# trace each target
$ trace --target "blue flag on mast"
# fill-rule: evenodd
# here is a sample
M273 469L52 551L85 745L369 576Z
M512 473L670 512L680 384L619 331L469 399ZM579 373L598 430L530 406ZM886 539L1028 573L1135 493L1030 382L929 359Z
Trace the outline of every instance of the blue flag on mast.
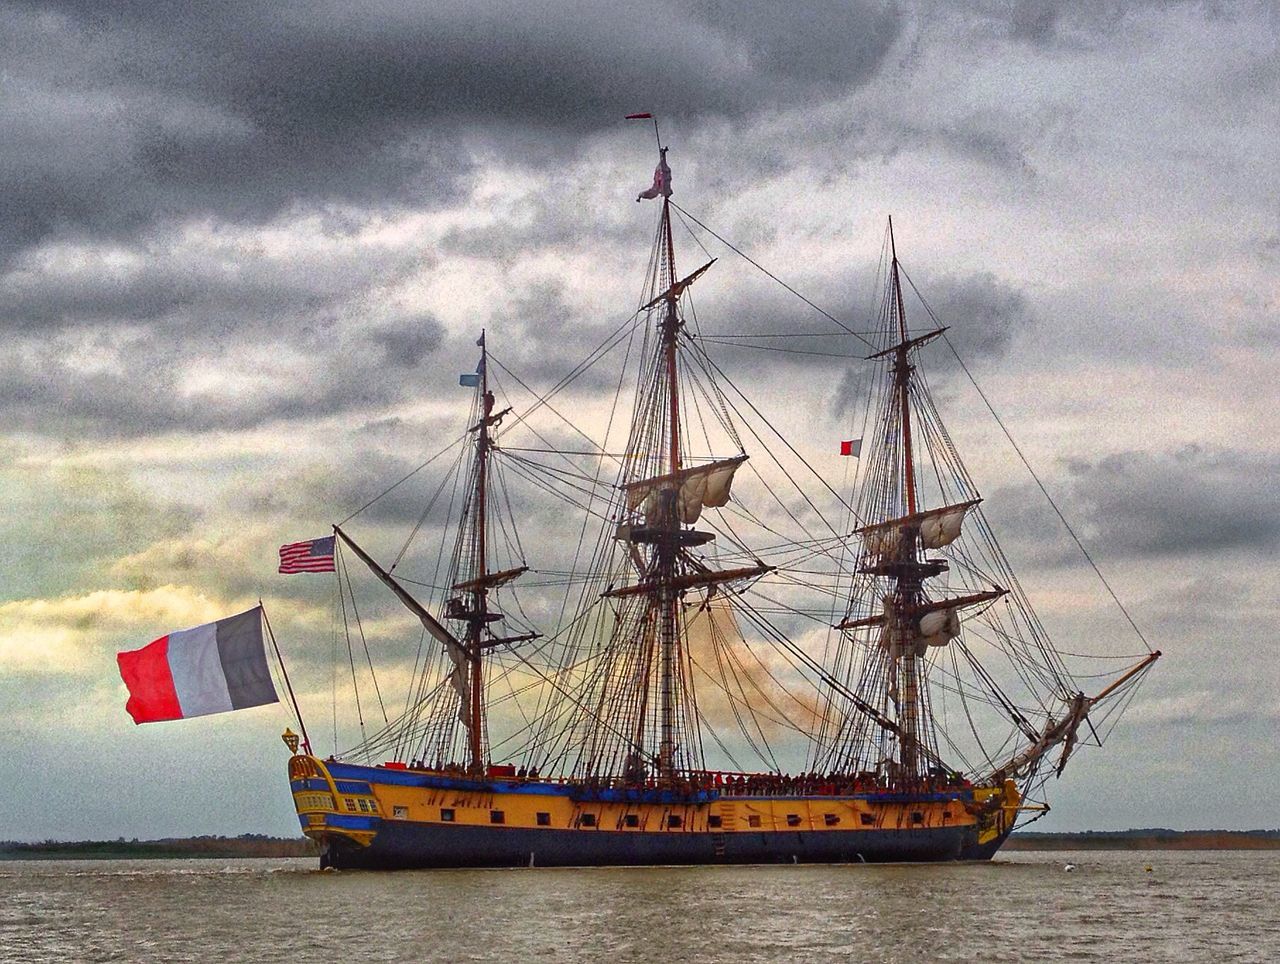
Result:
M465 387L479 387L481 381L481 377L484 373L485 369L485 357L483 351L474 373L464 373L459 376L459 385ZM475 344L483 349L485 345L485 336L483 330L480 337Z

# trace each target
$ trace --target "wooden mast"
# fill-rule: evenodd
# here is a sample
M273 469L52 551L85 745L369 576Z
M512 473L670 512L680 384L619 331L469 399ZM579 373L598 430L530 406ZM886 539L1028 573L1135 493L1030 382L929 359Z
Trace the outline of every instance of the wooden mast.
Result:
M895 352L895 380L899 399L902 434L904 499L908 517L918 512L914 468L914 460L911 427L909 341L891 215L889 225L893 290L899 339ZM897 627L893 632L907 636L899 641L901 681L899 708L899 746L903 776L910 780L918 775L920 723L919 716L919 667L914 648L911 627ZM917 607L922 586L917 570L916 541L913 534L900 540L896 600L899 613L911 612Z
M685 733L679 723L681 697L692 699L692 683L682 676L681 595L689 589L763 575L772 569L762 563L719 572L690 564L684 547L706 544L715 534L684 528L691 498L686 483L699 473L704 479L711 470L727 470L717 483L721 488L717 500L700 503L694 517L704 504L720 508L726 502L733 471L746 455L685 469L683 460L678 355L680 329L684 326L678 302L687 288L709 268L714 259L684 278L679 278L674 247L670 178L663 146L658 138L659 164L652 188L637 199L663 198L656 246L659 266L654 284L665 288L641 308L643 312L661 308L651 385L653 393L637 411L633 438L655 473L650 477L625 482L627 513L643 513L644 523L626 527L624 538L630 543L640 579L635 584L605 589L602 597L642 596L648 602L640 631L644 656L634 745L643 748L646 719L657 719L656 777L659 785L670 788L678 782L677 754L681 751L680 737L690 741L687 752L697 755L696 719L687 720L691 732ZM656 667L656 714L650 715L650 673ZM637 545L653 546L647 564L634 553ZM627 765L627 774L638 775L640 768Z
M894 296L900 339L896 352L896 374L900 396L904 457L904 484L907 514L912 515L917 513L909 397L910 367L908 357L909 349L904 305L900 281L899 267L893 233L891 215L888 222L891 247Z
M471 603L468 625L467 644L469 663L469 769L474 774L482 774L484 770L483 745L483 689L482 634L488 621L487 600L488 595L486 541L487 511L487 461L490 447L489 420L495 401L487 386L487 350L483 329L479 344L482 350L480 365L481 412L478 427L474 503L476 507L473 532L475 565L473 577L477 584L471 591Z
M425 629L443 643L455 670L450 675L459 697L458 719L467 730L466 769L473 775L484 775L486 768L484 654L487 649L532 640L540 634L532 632L486 638L486 626L503 619L503 615L490 609L487 595L529 570L527 564L491 573L488 567L487 523L488 461L494 448L491 430L511 409L494 412L495 400L487 381L487 348L483 331L477 345L483 350L476 371L478 382L462 382L480 387L479 420L468 430L477 434L472 487L458 537L457 576L467 577L451 586L456 595L448 599L443 618L460 622L466 628L456 637L336 525L333 532L345 542L421 621Z
M661 783L670 786L675 778L675 704L674 684L678 621L678 595L674 586L677 563L677 539L680 523L678 499L673 492L662 516L663 537L657 541L655 576L659 614L660 678L660 702L659 715L660 735L658 769ZM665 247L668 287L666 311L662 326L663 349L666 363L669 427L667 472L673 475L681 470L677 354L677 337L679 328L677 278L670 214L670 198L664 195L661 225Z

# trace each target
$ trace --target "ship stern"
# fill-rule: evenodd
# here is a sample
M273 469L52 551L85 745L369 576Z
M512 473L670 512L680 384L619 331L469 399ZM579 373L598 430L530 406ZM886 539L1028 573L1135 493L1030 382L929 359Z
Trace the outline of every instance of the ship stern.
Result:
M321 846L321 868L332 865L331 853L340 849L364 849L371 845L381 826L382 818L371 786L365 781L335 780L323 760L306 754L295 754L289 761L288 772L293 801L302 832Z

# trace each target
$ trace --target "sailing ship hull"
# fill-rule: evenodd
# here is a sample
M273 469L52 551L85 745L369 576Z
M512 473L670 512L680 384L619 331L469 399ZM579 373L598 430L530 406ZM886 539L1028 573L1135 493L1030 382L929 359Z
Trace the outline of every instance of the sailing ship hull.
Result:
M990 859L1006 837L1018 804L1008 790L963 790L907 796L899 794L721 796L711 791L691 798L651 791L593 791L571 784L466 780L439 774L327 762L300 755L290 762L291 785L303 832L322 843L322 867L392 869L466 867L672 865L713 864L925 862Z
M394 822L381 827L370 846L362 847L340 837L330 842L321 863L335 868L390 869L543 866L617 866L729 864L931 862L990 859L999 845L978 845L976 830L959 827L923 830L757 832L725 834L600 831L441 826Z

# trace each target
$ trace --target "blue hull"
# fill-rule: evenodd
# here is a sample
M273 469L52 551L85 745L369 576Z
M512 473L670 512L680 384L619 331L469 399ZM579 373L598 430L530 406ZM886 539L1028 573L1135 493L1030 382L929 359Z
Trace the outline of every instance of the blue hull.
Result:
M379 869L545 866L614 866L789 863L922 862L990 859L1003 841L1003 836L980 847L974 827L893 830L660 833L466 826L442 826L385 820L370 846L362 847L340 839L334 839L322 858L322 867Z

